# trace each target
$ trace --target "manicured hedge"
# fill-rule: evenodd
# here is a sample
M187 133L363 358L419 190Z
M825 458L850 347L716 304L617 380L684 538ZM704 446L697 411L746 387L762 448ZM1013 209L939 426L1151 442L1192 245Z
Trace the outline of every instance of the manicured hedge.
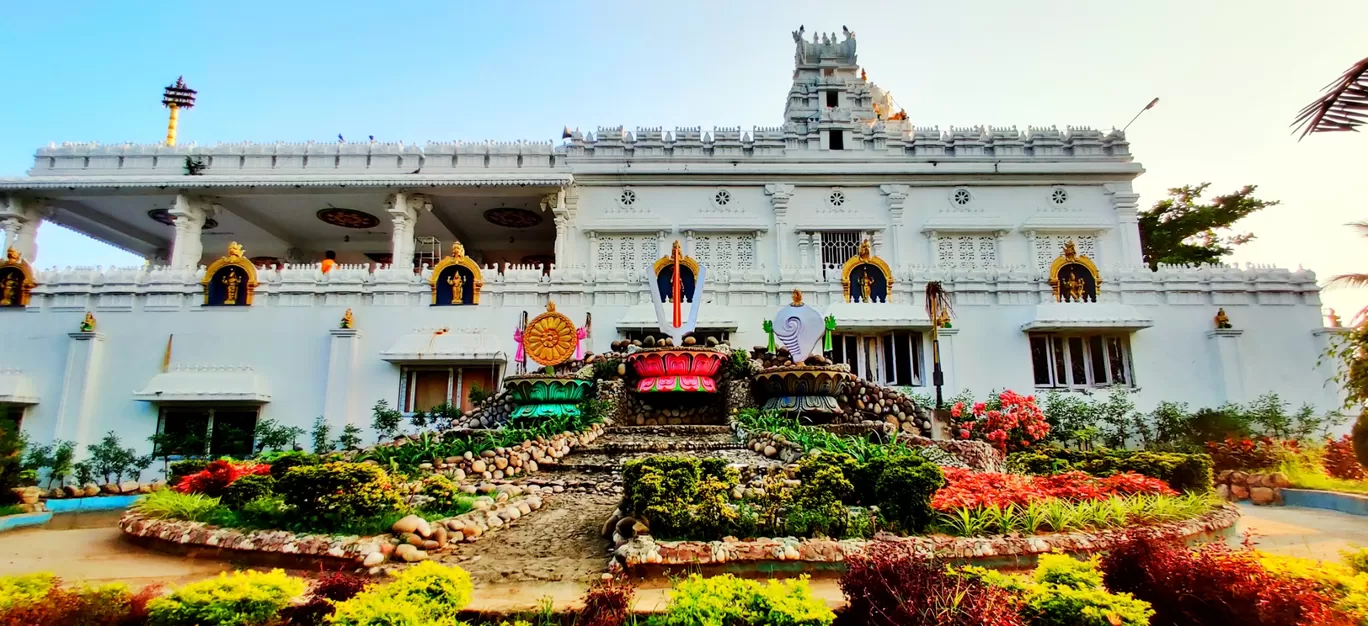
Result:
M1206 492L1212 489L1212 461L1207 454L1198 454L1103 449L1088 451L1071 450L1055 447L1039 447L1009 455L1008 466L1012 471L1034 475L1046 475L1070 471L1079 471L1103 477L1122 472L1132 472L1166 481L1174 490L1190 492Z

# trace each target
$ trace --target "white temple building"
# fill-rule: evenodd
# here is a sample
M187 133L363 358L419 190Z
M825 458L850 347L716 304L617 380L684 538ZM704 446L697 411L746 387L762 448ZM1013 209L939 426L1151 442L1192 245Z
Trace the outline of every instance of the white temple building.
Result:
M854 36L794 33L796 70L783 115L772 128L599 128L563 142L294 143L189 145L68 143L39 149L27 177L0 179L0 217L11 260L0 266L0 407L36 441L72 440L82 449L111 429L144 451L155 431L269 419L307 429L320 414L338 431L348 422L366 427L378 399L408 411L448 400L467 405L471 388L490 390L516 368L514 332L525 311L537 314L550 300L577 322L592 314L591 352L657 327L649 293L658 261L675 241L708 272L698 326L742 349L767 342L761 324L799 288L807 302L837 319L835 356L865 378L930 394L932 362L923 294L928 281L941 281L954 298L955 318L940 334L946 393L1132 386L1142 410L1166 399L1205 408L1277 391L1286 401L1335 409L1339 399L1318 359L1327 342L1314 273L1269 267L1146 267L1142 262L1133 180L1144 172L1121 132L1077 128L916 126L858 67ZM37 269L61 263L37 251L34 236L43 221L52 221L148 259L145 267ZM334 251L338 265L323 270L325 251ZM231 443L215 442L213 454L234 452Z

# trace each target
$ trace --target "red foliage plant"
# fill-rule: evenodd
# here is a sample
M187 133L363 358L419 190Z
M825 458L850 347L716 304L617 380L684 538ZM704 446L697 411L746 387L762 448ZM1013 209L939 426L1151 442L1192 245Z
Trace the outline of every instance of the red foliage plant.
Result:
M839 582L849 604L840 619L840 624L878 626L1024 626L1016 597L1010 592L975 579L949 574L945 563L917 554L911 546L889 542L872 542L863 554L848 557L847 570Z
M312 583L309 599L305 603L288 607L282 611L280 616L283 622L292 626L317 626L325 623L327 617L335 611L334 602L340 602L350 599L362 591L367 585L367 580L348 573L337 572L324 575Z
M1266 570L1249 549L1233 549L1222 543L1210 543L1194 549L1172 539L1162 539L1142 531L1135 531L1111 548L1100 564L1106 587L1114 593L1125 592L1150 603L1155 611L1151 624L1155 626L1225 626L1229 625L1272 626L1349 625L1354 621L1334 606L1336 599L1311 580L1276 575Z
M1012 504L1023 506L1030 502L1054 499L1077 501L1106 499L1111 497L1141 494L1173 495L1177 493L1161 480L1129 472L1101 478L1077 471L1045 476L1032 476L975 471L961 468L946 467L941 469L947 482L932 498L932 507L938 511Z
M252 462L234 462L226 460L217 460L208 464L204 470L184 477L173 489L182 493L198 493L213 497L221 497L229 485L240 477L251 474L269 475L270 465Z
M584 599L584 604L575 623L579 626L624 626L628 621L630 607L635 591L631 585L614 580L591 588Z
M1363 468L1359 463L1355 455L1351 435L1344 435L1340 440L1331 439L1327 442L1322 460L1322 465L1327 474L1335 478L1350 480L1362 480L1366 477Z
M953 420L952 431L961 439L975 439L985 441L1002 451L1019 451L1046 437L1051 429L1042 411L1036 404L1034 396L1022 396L1010 390L1005 390L992 400L992 404L979 402L968 407L962 402L958 402L949 410Z
M1296 449L1296 443L1292 441L1281 442L1267 437L1237 439L1228 437L1223 441L1211 441L1206 443L1207 451L1212 458L1214 471L1233 470L1255 470L1275 467L1292 451Z

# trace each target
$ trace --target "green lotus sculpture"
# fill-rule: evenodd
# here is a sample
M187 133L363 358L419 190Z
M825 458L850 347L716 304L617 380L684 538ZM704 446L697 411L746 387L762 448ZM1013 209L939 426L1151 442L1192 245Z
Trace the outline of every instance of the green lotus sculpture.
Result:
M509 392L509 400L515 406L511 415L512 419L529 418L537 419L565 416L579 416L581 403L592 385L592 381L582 378L536 374L508 376L504 380L505 389Z

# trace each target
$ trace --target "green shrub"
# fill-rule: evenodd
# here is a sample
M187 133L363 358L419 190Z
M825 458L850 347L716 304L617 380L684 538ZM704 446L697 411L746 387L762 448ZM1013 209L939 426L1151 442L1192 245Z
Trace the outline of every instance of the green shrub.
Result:
M191 521L209 521L220 506L220 499L199 494L187 494L168 489L160 489L141 498L130 507L135 512L145 517L156 519L177 519Z
M322 462L317 455L305 452L290 451L281 454L270 462L270 475L277 480L281 479L290 468L309 465L316 465Z
M891 457L883 464L882 471L874 482L873 499L884 519L894 523L907 533L922 533L932 521L934 513L931 507L931 500L937 490L946 483L940 468L918 456Z
M1088 588L1101 587L1103 583L1101 574L1097 569L1097 557L1084 561L1061 554L1044 554L1039 557L1037 567L1033 574L1034 580L1041 583L1056 584L1079 588Z
M259 498L269 496L274 493L275 479L270 475L248 474L229 484L221 499L221 503L231 509L238 510L248 503Z
M1342 563L1356 573L1368 573L1368 548L1363 548L1355 546L1355 550L1341 550L1340 552Z
M320 465L307 465L294 467L276 482L276 492L282 496L286 505L292 507L300 520L317 526L321 529L332 527L394 511L401 507L402 502L385 472L376 466L357 463L334 462Z
M221 574L216 578L186 585L166 596L149 602L149 625L154 626L195 626L212 624L216 626L254 626L268 622L294 598L304 593L306 585L301 579L289 577L281 569L266 573L248 570Z
M0 578L0 610L5 610L39 601L56 585L56 577L47 571Z
M662 626L731 626L737 624L763 624L769 626L824 626L832 623L836 617L821 600L812 596L806 578L760 582L727 575L705 578L696 574L674 585L665 614L652 619L650 623Z
M664 538L688 536L699 531L694 525L695 519L715 531L723 520L707 518L723 512L718 499L725 499L730 490L737 485L739 478L737 470L726 467L726 462L720 459L701 459L689 457L653 457L626 463L623 472L624 497L623 508L625 513L646 519L653 535Z
M428 560L401 572L389 585L373 585L350 599L336 604L335 612L329 619L330 624L345 626L375 626L379 625L416 626L431 624L456 624L456 616L472 599L472 585L469 575L461 568L441 566Z
M189 475L195 474L205 469L210 461L202 459L187 459L173 462L169 465L168 484L173 486L179 483L182 478Z
M1199 454L1099 449L1090 451L1082 451L1049 447L1038 447L1009 455L1007 463L1012 471L1033 475L1046 475L1070 471L1082 471L1091 475L1103 477L1125 472L1132 472L1163 480L1174 490L1204 493L1210 491L1212 486L1212 463L1209 455Z
M1081 588L1052 584L1041 584L1033 587L1025 595L1022 613L1033 626L1147 626L1154 612L1149 603L1135 598L1129 593L1110 593L1101 587Z
M431 497L432 501L422 507L425 511L440 512L449 515L458 515L467 511L472 507L473 499L462 493L457 485L444 475L431 475L423 479L421 491L423 495Z

